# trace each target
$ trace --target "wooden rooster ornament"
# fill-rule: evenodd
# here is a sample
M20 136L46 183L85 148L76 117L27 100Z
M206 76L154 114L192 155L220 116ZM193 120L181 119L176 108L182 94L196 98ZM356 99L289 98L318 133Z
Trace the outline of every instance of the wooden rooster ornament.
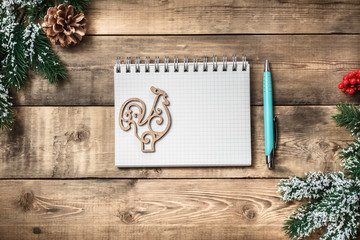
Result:
M120 128L125 131L130 130L133 126L135 135L141 143L141 152L155 152L155 143L165 135L168 131L170 127L171 123L171 118L170 113L167 106L170 104L167 98L168 96L163 90L156 88L152 86L150 89L155 95L154 102L148 117L144 118L146 111L146 106L144 102L138 98L131 98L124 102L120 109L119 120ZM159 127L164 121L162 114L164 109L167 119L167 124L163 131L153 130L151 125L155 122ZM142 128L143 127L147 129L139 136L138 128ZM133 112L133 108L137 108L137 112Z

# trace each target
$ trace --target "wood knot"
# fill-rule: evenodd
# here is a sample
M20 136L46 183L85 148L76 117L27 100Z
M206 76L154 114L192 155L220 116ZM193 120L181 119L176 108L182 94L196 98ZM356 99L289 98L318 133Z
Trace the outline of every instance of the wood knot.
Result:
M155 168L154 171L156 174L161 175L162 171L162 169L160 168Z
M242 209L241 213L248 219L253 219L255 218L257 214L256 211L252 205L244 205L242 208Z
M132 188L135 187L135 186L138 181L137 179L133 179L131 180L127 183L128 187Z
M67 132L65 135L67 138L67 142L83 142L89 139L90 137L90 131L87 127L83 126L81 128L76 130Z
M34 227L33 229L33 233L36 234L41 234L42 232L40 228L38 227Z
M21 209L26 212L27 211L29 211L33 206L35 199L35 197L33 193L31 192L25 192L25 193L21 195L18 201L18 204Z
M133 212L131 211L119 211L118 214L118 216L122 222L128 224L135 223L135 217Z

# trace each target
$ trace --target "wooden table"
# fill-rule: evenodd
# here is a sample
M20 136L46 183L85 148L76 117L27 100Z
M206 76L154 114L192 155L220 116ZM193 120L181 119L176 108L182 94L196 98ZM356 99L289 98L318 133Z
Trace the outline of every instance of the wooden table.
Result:
M340 102L359 103L359 97L342 94L336 86L347 71L359 69L360 63L360 6L356 0L332 1L317 0L285 1L241 1L155 0L141 1L93 0L87 12L89 23L88 34L80 45L69 49L54 48L68 68L69 79L58 86L49 85L46 80L33 73L23 90L14 95L16 121L13 132L0 131L0 239L283 239L282 222L298 204L281 202L276 186L280 179L292 175L303 175L305 171L334 170L340 169L336 154L337 147L352 139L347 131L336 127L330 116L336 112L334 105ZM251 87L253 167L195 168L159 168L117 169L114 165L114 120L113 67L116 57L139 56L144 60L145 56L195 56L245 54L251 65ZM274 171L266 168L264 156L262 92L262 79L263 65L266 58L270 59L274 83L275 112L279 120L279 142Z

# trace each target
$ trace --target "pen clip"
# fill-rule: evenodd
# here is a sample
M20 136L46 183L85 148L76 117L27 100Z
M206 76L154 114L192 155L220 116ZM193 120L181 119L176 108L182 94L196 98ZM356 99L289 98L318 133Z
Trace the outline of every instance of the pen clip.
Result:
M278 137L278 130L277 121L277 117L275 116L273 117L274 131L274 149L278 148L277 147Z

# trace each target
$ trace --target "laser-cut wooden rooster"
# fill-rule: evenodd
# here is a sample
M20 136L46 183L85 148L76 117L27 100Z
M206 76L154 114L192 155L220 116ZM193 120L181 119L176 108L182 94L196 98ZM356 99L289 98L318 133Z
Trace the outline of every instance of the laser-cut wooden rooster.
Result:
M149 89L155 94L153 105L148 116L144 119L146 112L146 105L141 99L137 98L131 98L124 102L120 109L119 120L120 128L125 131L130 130L133 126L135 135L141 143L141 152L155 152L155 143L163 137L168 131L171 125L171 118L170 113L167 106L171 103L167 100L168 95L162 90L153 86ZM163 131L154 131L151 125L154 120L156 124L160 126L164 121L163 115L163 110L158 106L160 103L165 112L167 120L167 124ZM147 130L145 131L139 137L138 131L140 127L147 127ZM138 112L134 112L132 108L136 108ZM146 148L146 146L150 146L150 148Z

